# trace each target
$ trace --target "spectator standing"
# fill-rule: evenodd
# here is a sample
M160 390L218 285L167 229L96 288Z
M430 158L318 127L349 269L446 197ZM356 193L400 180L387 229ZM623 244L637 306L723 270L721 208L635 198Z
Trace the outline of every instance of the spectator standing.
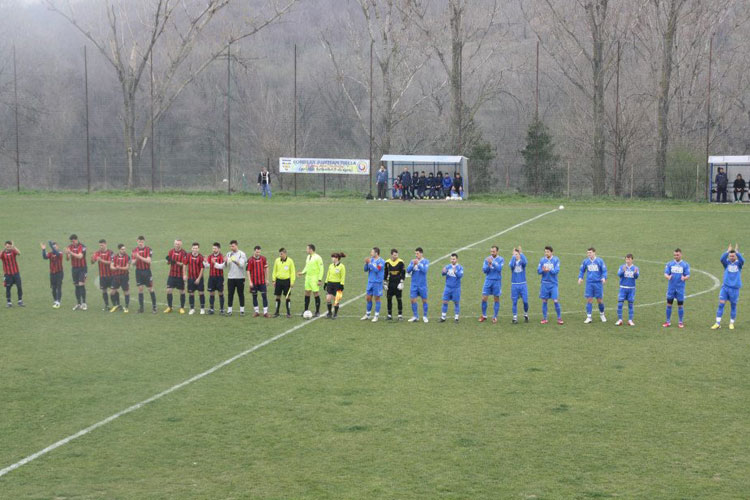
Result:
M734 201L738 203L742 201L743 196L746 186L746 181L742 178L741 174L737 174L737 176L733 184L734 192Z
M716 192L716 202L727 202L727 195L728 179L727 175L722 167L719 167L717 175L715 176Z
M388 174L384 165L381 165L376 177L377 186L378 192L377 196L377 200L387 200L387 190Z
M265 199L266 195L270 199L272 194L271 191L270 172L264 167L258 175L258 186L260 187L262 195Z

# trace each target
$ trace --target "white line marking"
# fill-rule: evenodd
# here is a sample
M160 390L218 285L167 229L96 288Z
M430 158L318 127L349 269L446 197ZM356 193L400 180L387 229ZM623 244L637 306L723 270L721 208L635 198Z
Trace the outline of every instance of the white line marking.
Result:
M284 337L305 326L309 325L323 317L321 316L299 324L248 349L182 382L129 407L73 434L56 442L49 446L15 463L0 470L1 477L17 469L50 452L111 422L142 407L205 377L234 362ZM559 209L553 209L510 227L491 236L456 250L455 252L465 250L499 236L547 215L557 212ZM342 303L341 308L364 297L363 293ZM448 258L450 253L433 260L436 262Z

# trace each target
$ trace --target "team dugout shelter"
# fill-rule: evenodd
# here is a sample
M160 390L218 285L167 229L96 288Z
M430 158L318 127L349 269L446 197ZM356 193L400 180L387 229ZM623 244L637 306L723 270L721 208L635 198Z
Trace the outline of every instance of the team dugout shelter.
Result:
M389 179L389 189L393 184L395 178L403 171L404 167L408 168L411 173L424 171L428 176L430 172L437 175L437 172L448 173L453 177L457 171L463 179L463 187L464 199L468 199L469 193L468 158L461 156L448 156L440 155L436 156L426 155L396 155L389 154L381 156L381 165L385 165Z
M715 200L716 188L715 179L718 172L718 168L722 167L726 173L728 178L728 201L733 191L733 183L736 178L737 174L741 174L746 183L750 180L750 156L709 156L709 166L710 174L709 179L708 202Z

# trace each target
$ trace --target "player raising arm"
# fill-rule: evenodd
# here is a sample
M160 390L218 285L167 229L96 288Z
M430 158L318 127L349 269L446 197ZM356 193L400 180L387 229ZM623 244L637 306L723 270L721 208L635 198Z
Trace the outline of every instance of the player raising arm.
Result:
M64 276L62 260L62 255L56 242L49 241L50 252L47 252L47 245L40 243L43 259L49 260L50 283L53 299L53 308L60 309L61 301L63 276Z
M744 263L744 259L741 253L739 253L737 243L734 247L730 244L726 252L722 254L720 261L725 269L722 287L720 291L719 300L716 316L716 323L710 328L715 329L719 329L726 301L730 303L730 321L729 328L734 330L737 309L737 305L742 285L741 280L741 273Z
M77 234L72 234L69 239L70 243L65 249L66 260L71 262L72 277L75 287L75 292L77 303L72 310L87 310L85 285L87 277L86 253L87 249L78 239Z

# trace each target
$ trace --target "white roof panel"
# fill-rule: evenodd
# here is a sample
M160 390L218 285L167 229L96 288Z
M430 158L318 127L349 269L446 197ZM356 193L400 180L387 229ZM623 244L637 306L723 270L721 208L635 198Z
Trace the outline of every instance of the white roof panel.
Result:
M427 155L383 155L381 159L382 162L396 162L419 163L432 163L455 164L461 163L465 157L461 156L445 156L439 155L435 156Z
M750 156L709 156L709 164L750 164Z

